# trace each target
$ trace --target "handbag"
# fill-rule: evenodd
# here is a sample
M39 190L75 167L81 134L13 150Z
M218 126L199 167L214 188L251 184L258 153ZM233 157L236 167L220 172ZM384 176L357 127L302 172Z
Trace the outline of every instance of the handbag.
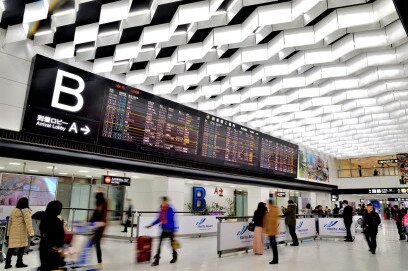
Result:
M181 244L178 240L174 238L172 242L171 243L172 249L175 250L179 249L181 248Z
M255 224L252 220L250 223L249 221L248 230L249 231L254 232L255 228Z

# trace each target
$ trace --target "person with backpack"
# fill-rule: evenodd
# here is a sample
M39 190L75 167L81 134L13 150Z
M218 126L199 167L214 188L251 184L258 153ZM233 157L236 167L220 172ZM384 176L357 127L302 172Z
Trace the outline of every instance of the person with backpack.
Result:
M5 269L8 269L12 267L11 263L11 259L15 251L17 250L17 259L16 268L24 268L29 267L23 263L23 256L25 248L28 246L28 235L33 238L35 234L33 228L31 216L31 211L29 207L29 203L28 198L24 197L19 199L16 206L11 213L10 218L8 222L7 237L8 241L8 249L5 262Z
M381 220L378 214L374 209L372 203L368 203L370 204L367 204L367 209L363 217L363 231L365 235L369 248L369 251L374 255L377 247L376 237L378 232L378 227L381 223Z

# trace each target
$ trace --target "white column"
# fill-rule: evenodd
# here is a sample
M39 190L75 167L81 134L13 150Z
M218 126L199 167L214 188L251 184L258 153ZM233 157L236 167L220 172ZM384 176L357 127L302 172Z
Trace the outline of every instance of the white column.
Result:
M167 186L168 192L167 190L167 195L170 199L170 201L172 205L175 209L177 211L183 211L184 209L184 191L185 179L181 178L177 178L169 177L167 182Z
M269 201L269 192L270 192L269 188L261 187L248 186L247 188L248 194L248 216L252 216L254 212L257 208L258 203L261 202L267 202L268 199Z

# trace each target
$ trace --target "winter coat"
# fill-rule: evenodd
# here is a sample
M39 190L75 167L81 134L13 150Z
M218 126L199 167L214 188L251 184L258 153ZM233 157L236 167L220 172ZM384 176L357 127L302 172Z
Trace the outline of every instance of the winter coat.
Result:
M363 229L365 233L377 233L378 231L378 227L381 223L381 220L378 213L377 214L374 210L369 213L367 212L364 213L363 218Z
M289 204L287 208L284 212L285 218L285 222L287 225L296 226L296 206L292 204Z
M34 232L32 223L31 214L31 209L25 209L21 210L16 208L11 212L10 219L8 225L7 235L9 238L9 248L20 248L28 246L28 236L34 236Z
M269 236L275 236L279 235L279 223L280 219L279 217L280 211L278 207L274 206L265 214L264 227L265 234Z

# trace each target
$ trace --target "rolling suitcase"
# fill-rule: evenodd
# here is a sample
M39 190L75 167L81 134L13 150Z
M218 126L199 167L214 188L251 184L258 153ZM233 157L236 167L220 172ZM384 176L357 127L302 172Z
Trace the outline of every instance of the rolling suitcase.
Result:
M148 262L151 260L152 240L152 238L147 236L141 236L136 238L136 261L137 263Z

